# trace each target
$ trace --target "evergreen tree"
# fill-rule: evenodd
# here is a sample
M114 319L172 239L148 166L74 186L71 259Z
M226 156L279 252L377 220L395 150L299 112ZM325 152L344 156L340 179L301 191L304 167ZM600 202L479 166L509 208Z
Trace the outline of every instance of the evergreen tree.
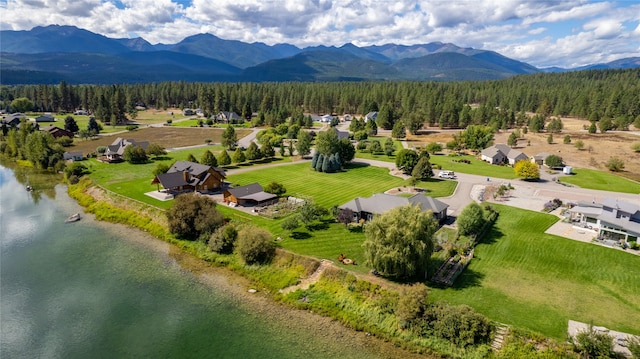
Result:
M399 121L394 124L392 132L392 137L398 139L407 137L406 136L406 129L404 123L401 121Z
M218 164L221 166L226 166L230 164L231 164L231 158L227 152L226 150L222 150L217 159Z
M392 139L391 138L387 138L385 141L384 146L384 151L387 156L392 156L394 151L395 151L395 145Z
M433 173L431 164L428 157L422 156L418 161L411 173L412 177L419 180L425 180L433 177Z
M233 149L236 147L237 143L237 134L236 134L233 126L230 125L229 124L223 133L222 136L221 144L227 148L229 149Z
M75 120L72 116L66 116L65 120L64 129L71 132L75 133L79 131L79 128Z
M275 156L275 151L270 141L267 141L267 142L263 144L261 148L261 152L265 159L266 158L271 158Z
M319 154L317 161L316 160L315 170L319 172L322 172L323 167L324 159L325 156L323 154Z
M315 151L311 161L311 167L315 169L319 158L319 152Z
M94 117L91 117L89 120L87 130L96 135L100 133L101 128Z
M329 156L324 156L323 161L322 168L322 172L329 173L327 172L331 172L330 169L331 169L330 162L331 161L330 159L333 154Z
M246 151L246 158L251 161L257 160L263 157L260 150L255 142L251 142L249 146Z
M368 120L365 125L365 129L367 132L369 136L376 136L378 132L377 129L377 125L376 121L372 120Z
M241 148L238 147L234 152L233 156L232 157L232 162L235 163L242 163L246 161L246 157L244 153Z
M219 164L218 163L217 160L213 154L210 150L206 150L202 155L200 163L208 166L215 167Z
M195 163L199 163L198 162L194 155L190 153L190 154L187 156L186 161Z

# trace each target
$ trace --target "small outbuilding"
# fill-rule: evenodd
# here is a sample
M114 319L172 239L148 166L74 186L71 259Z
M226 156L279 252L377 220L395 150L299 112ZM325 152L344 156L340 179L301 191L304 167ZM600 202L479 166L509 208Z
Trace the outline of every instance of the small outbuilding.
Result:
M224 202L228 204L233 203L243 206L265 206L278 202L278 196L270 193L264 192L263 187L258 183L253 183L249 185L226 189L223 194L224 198Z

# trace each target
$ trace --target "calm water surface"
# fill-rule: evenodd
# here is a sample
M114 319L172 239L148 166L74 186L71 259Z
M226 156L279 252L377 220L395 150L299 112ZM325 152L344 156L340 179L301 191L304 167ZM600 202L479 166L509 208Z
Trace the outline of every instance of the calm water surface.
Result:
M64 186L52 187L54 179L44 180L36 174L24 179L21 174L0 165L0 358L7 358L329 358L369 358L377 356L358 348L337 345L332 338L310 331L290 328L285 317L278 320L268 319L244 305L230 294L202 284L193 273L183 270L169 255L129 238L142 236L139 231L109 230L110 226L92 221L89 216L76 223L65 224L64 219L71 214L82 210L66 195ZM35 195L24 190L26 182L37 180L50 184L37 186Z

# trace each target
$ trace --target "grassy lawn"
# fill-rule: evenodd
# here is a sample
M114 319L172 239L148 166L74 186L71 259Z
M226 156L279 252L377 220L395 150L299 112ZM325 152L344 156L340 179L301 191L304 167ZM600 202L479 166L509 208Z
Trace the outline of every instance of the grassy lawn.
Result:
M402 142L394 140L395 150L394 154L391 156L387 156L384 154L373 154L369 152L364 152L360 150L356 151L355 157L358 158L376 160L388 162L395 163L395 153L403 149ZM379 136L370 136L367 141L378 140L384 149L384 141L389 137Z
M494 229L484 241L476 247L475 258L453 288L433 289L430 293L431 300L443 299L456 304L468 304L494 320L530 329L561 340L566 337L567 323L569 319L605 326L614 330L640 334L640 257L625 252L541 233L558 219L554 216L500 205L495 205L501 213Z
M612 191L637 194L640 193L640 183L603 171L579 168L580 169L573 169L574 175L570 176L562 176L557 178L562 182L569 183L584 188Z
M344 172L327 174L328 173L319 173L310 168L309 162L281 167L273 167L229 176L228 181L235 184L244 185L255 182L265 185L273 181L283 184L287 190L287 195L295 196L297 195L313 197L316 203L328 208L336 205L340 205L356 197L362 196L367 197L394 187L406 185L406 181L400 178L389 175L387 169L370 166L353 166ZM430 180L432 181L421 182L421 186L431 191L428 195L439 196L447 196L453 193L455 183L451 186L450 181Z
M439 165L442 169L462 173L501 178L508 179L513 179L517 178L512 167L504 166L492 165L486 162L480 160L473 156L457 156L435 155L430 156L430 163ZM458 162L455 162L459 160L470 160L470 164Z

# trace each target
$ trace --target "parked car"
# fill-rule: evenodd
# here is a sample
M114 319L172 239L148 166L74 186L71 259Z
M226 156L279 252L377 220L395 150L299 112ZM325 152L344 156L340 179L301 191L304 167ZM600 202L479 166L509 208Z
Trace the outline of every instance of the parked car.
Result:
M439 176L440 178L451 179L455 179L455 173L452 171L440 171Z

